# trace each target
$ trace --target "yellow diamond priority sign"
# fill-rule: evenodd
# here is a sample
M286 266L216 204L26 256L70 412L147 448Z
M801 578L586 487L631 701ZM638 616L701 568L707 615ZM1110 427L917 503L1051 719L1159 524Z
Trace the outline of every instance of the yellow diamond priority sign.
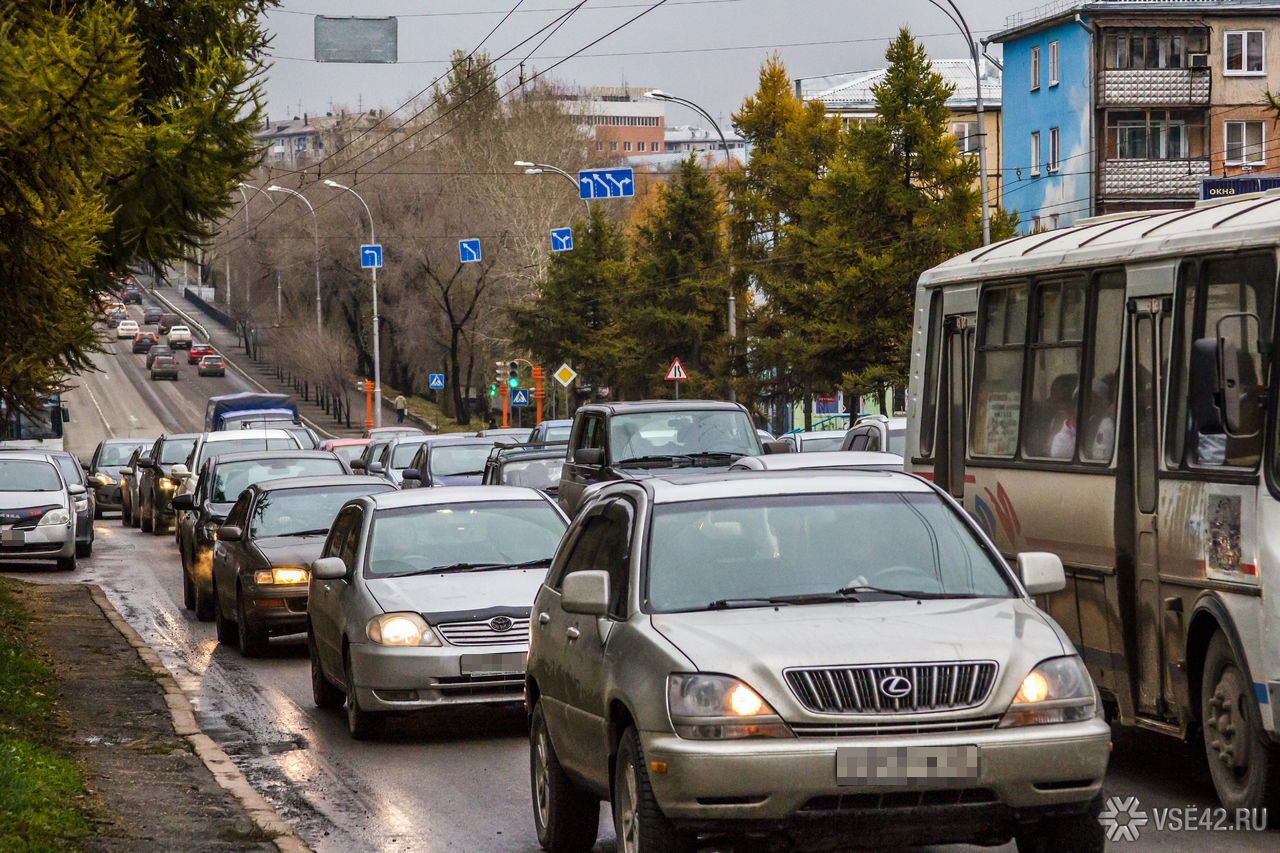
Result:
M553 375L557 382L567 388L576 378L578 374L568 364L562 364L559 368Z

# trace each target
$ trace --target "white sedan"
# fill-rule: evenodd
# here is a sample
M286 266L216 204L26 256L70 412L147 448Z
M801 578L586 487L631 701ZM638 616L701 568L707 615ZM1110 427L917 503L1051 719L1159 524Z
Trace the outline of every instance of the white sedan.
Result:
M125 319L120 322L116 329L116 334L118 339L129 338L134 338L139 332L139 324L135 321L131 319Z

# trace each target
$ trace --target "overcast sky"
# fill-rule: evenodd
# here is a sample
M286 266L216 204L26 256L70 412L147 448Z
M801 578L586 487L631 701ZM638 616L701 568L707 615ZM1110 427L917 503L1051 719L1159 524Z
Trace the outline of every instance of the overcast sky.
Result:
M503 74L525 60L526 73L547 68L567 55L583 51L548 72L548 76L572 85L627 85L659 88L702 104L729 129L728 117L756 87L759 66L771 49L779 51L791 78L881 67L887 42L903 24L924 41L932 58L963 58L966 49L953 24L927 0L670 0L591 47L582 48L649 8L654 0L589 0L539 47L549 28L496 65ZM526 0L490 35L517 0L285 0L267 16L275 63L265 78L270 117L323 113L333 107L394 109L425 89L443 72L452 49L472 50L482 41L491 58L510 50L574 6L573 0ZM313 62L313 15L393 15L399 18L399 63L378 66ZM1040 5L1034 0L957 0L977 38L1003 28L1007 15ZM675 105L667 106L667 124L698 123L698 117Z

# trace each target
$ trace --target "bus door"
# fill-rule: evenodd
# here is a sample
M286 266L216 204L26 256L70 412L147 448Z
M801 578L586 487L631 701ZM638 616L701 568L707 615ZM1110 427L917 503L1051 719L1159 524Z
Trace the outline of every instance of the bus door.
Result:
M956 300L960 305L948 301L944 319L938 397L938 432L934 457L934 482L958 500L963 500L965 489L965 464L969 390L972 368L976 322L976 288L957 295L970 296L969 300ZM969 308L964 313L952 313L952 307ZM971 307L964 303L975 302Z
M1164 683L1166 672L1162 642L1162 612L1159 567L1159 468L1162 443L1161 390L1164 386L1168 340L1166 335L1168 299L1158 297L1129 298L1126 367L1128 382L1125 397L1129 423L1124 436L1129 447L1122 450L1121 457L1132 460L1129 489L1118 489L1117 497L1128 519L1118 519L1118 532L1130 523L1129 536L1117 536L1118 553L1129 556L1118 560L1117 593L1135 712L1144 716L1164 716ZM1131 578L1124 568L1125 562L1131 563Z

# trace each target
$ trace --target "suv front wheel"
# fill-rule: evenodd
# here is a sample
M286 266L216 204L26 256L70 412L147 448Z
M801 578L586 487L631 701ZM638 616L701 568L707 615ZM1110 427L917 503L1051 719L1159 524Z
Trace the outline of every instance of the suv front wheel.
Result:
M679 832L663 814L652 791L637 730L631 727L626 730L621 741L615 763L612 806L618 853L692 853L696 848L696 838L686 833Z
M577 853L591 850L597 837L600 811L598 799L578 788L565 774L556 757L547 728L540 700L535 705L531 715L530 732L530 754L531 784L536 833L543 849L555 853Z

